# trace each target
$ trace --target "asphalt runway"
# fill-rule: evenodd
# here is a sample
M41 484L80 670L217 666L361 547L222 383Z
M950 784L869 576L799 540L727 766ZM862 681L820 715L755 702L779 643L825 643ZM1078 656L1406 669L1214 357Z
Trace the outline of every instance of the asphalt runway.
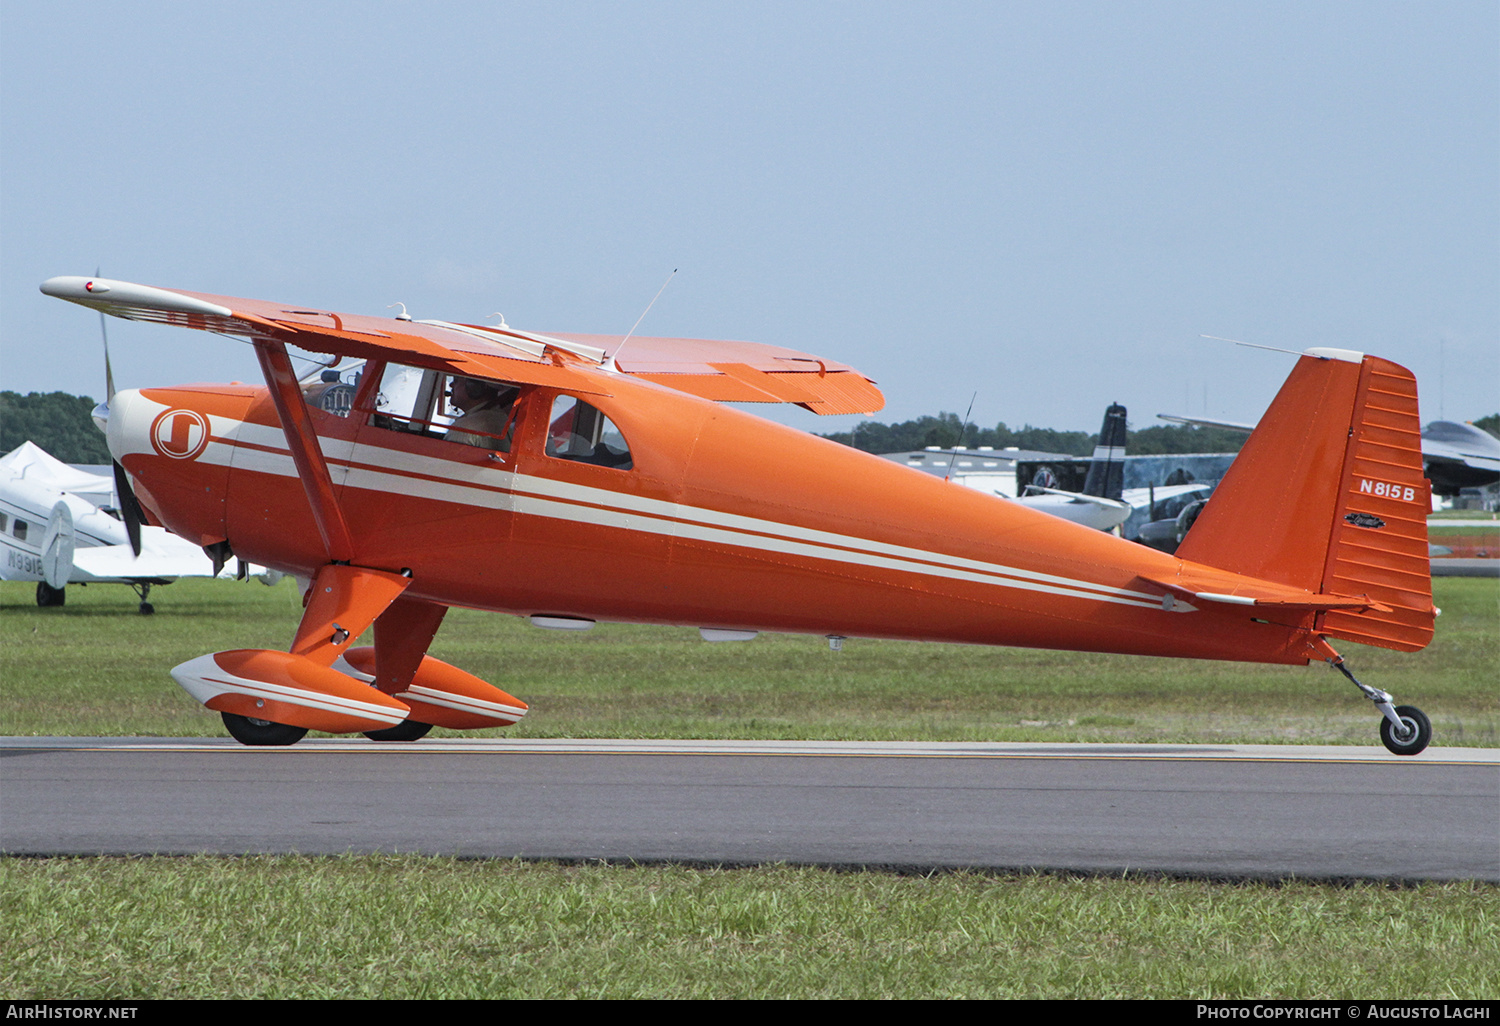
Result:
M474 856L742 865L772 862L848 866L1149 872L1225 878L1500 879L1500 750L1433 748L1415 758L1398 758L1379 748L1231 746L485 740L430 739L406 746L345 739L253 750L226 739L2 738L0 742L0 850L10 854L286 853L401 852Z

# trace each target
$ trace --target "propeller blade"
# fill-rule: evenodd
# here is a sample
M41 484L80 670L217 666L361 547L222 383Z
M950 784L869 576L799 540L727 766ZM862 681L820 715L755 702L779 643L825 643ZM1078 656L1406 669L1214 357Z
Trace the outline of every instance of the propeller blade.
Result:
M108 348L106 317L102 309L99 312L104 355L106 379L106 404L113 399L116 390L113 378ZM99 275L99 269L96 267L96 279Z
M116 490L120 509L126 528L133 554L139 556L142 550L141 535L141 528L145 521L145 514L129 483L126 473L119 461L113 461L113 468Z

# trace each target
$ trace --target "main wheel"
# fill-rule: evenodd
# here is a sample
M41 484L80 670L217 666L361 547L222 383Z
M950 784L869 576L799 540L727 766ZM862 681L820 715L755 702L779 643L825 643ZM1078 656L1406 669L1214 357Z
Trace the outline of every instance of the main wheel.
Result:
M1397 738L1395 730L1388 719L1382 718L1380 725L1380 735L1382 743L1390 752L1400 755L1414 755L1420 753L1429 745L1432 735L1432 729L1428 717L1418 708L1404 705L1395 707L1395 711L1410 733L1404 738Z
M36 589L36 604L40 607L60 607L65 604L66 596L65 588L53 588L45 581L38 581Z
M223 711L221 716L227 730L237 741L248 746L285 746L294 744L305 736L308 729L259 719L251 718Z
M409 720L405 720L395 726L380 730L365 732L365 736L373 741L392 742L408 742L418 740L426 735L432 728L432 724Z

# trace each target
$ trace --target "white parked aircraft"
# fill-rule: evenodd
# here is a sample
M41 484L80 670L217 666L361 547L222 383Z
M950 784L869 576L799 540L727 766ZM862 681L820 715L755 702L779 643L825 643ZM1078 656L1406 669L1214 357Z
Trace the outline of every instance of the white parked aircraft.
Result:
M248 568L229 569L215 563L203 550L159 527L141 526L139 555L135 554L126 524L110 512L116 508L115 485L109 476L70 467L28 441L0 459L0 579L37 581L36 600L39 606L63 606L67 584L124 583L137 590L143 615L154 611L148 599L151 585L168 583L178 577L244 576ZM254 568L265 583L274 583L271 574L261 568Z
M1475 488L1493 484L1500 480L1500 443L1494 436L1470 423L1435 421L1426 425L1421 434L1421 445L1424 463L1424 475L1431 481L1435 495L1456 496L1462 488ZM1255 424L1158 414L1158 419L1176 423L1208 426L1251 433Z
M1098 530L1111 531L1121 526L1131 516L1132 506L1123 496L1124 457L1126 449L1127 409L1117 403L1107 408L1082 492L1070 492L1033 482L1017 500L1024 505Z

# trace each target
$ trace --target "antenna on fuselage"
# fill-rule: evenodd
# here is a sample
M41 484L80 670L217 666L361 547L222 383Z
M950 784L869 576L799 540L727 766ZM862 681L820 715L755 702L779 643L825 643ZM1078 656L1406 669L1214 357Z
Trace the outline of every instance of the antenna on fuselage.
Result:
M961 448L966 432L968 422L977 394L977 389L971 397L971 401L965 415L958 443L953 447L948 470L944 477L945 483L949 480L956 461L956 456Z
M666 280L627 334L609 357L604 368L614 371L618 370L616 359L636 329L675 275L678 269L674 269Z

